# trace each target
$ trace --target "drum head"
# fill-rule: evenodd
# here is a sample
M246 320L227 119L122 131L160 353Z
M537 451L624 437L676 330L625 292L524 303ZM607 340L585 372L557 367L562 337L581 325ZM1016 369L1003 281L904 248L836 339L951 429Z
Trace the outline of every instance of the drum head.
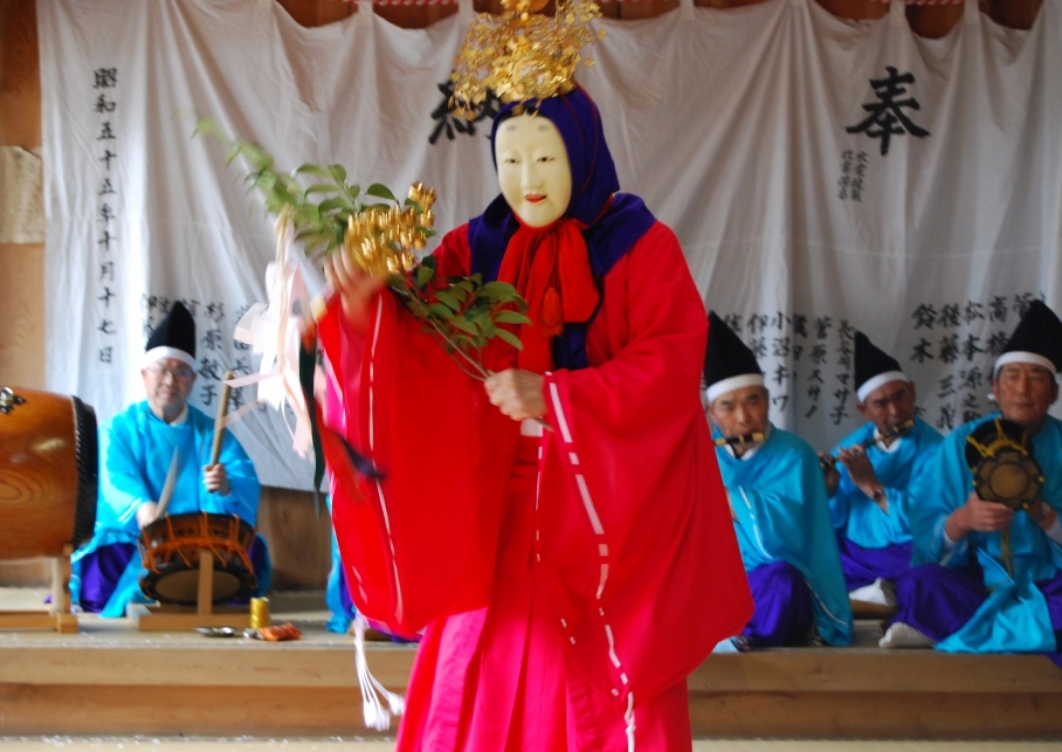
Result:
M1038 497L1044 481L1041 468L1032 454L1032 444L1026 431L1018 424L1002 418L997 418L980 425L968 436L965 451L967 462L973 472L973 484L979 496L984 500L1002 503L1015 510L1023 509Z
M1031 457L1014 450L1002 450L994 458L985 458L976 469L974 484L980 497L986 500L1002 503L1016 510L1020 509L1037 498L1042 487L1042 477L1038 463Z
M142 584L145 594L162 602L183 605L196 605L198 600L199 578L198 569L159 574L150 585L151 592ZM212 602L218 602L230 600L250 594L253 589L249 583L232 573L222 570L214 570L213 575Z

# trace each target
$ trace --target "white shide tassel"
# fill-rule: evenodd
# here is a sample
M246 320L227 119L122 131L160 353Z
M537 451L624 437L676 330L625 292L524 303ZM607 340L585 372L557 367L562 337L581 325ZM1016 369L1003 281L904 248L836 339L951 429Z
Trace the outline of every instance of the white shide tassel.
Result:
M390 728L391 718L402 715L405 709L405 702L403 697L386 689L370 672L365 649L365 631L368 625L364 617L359 613L354 618L353 625L356 669L363 699L363 713L366 726L378 731L385 731ZM382 703L381 694L387 702L387 707Z

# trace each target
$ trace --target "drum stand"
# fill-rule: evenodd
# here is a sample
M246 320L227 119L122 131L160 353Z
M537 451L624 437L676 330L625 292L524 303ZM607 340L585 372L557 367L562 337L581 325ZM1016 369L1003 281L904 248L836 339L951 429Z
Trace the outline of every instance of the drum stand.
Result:
M166 632L189 631L199 627L226 627L242 629L250 626L249 606L214 606L213 601L213 553L207 549L201 549L199 555L197 605L193 607L170 604L149 605L129 604L127 614L140 632Z
M66 544L62 555L52 559L52 584L51 588L52 602L49 610L17 611L0 611L0 629L54 629L61 634L72 634L80 631L76 615L71 612L71 598L69 588L71 573L70 557L73 551L72 545Z

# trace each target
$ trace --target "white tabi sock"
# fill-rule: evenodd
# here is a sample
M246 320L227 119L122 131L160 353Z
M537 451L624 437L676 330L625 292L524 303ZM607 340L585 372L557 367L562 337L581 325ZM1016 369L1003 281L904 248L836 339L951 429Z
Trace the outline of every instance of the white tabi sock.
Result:
M904 622L894 622L887 630L879 642L879 647L888 649L897 648L926 648L931 647L936 643L933 639Z
M885 606L891 608L895 608L896 604L895 591L893 585L881 578L879 578L872 583L856 589L849 592L849 598L853 600Z

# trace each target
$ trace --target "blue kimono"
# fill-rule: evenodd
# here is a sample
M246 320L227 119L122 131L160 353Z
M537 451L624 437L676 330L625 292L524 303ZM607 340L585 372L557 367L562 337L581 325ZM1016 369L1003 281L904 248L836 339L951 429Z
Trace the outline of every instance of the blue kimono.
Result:
M1057 649L1055 631L1062 628L1062 546L1053 540L1024 512L1016 513L1009 531L1014 575L1008 573L1002 555L1001 533L972 532L950 547L944 537L947 516L964 505L973 488L971 472L965 457L966 438L980 425L999 416L998 412L958 427L945 440L914 490L916 501L910 511L914 548L914 564L919 565L898 581L897 593L900 609L894 619L911 625L938 641L937 649L949 652L987 652L1008 651L1053 652ZM1042 429L1032 438L1033 454L1042 467L1045 480L1040 499L1062 513L1062 422L1048 415Z
M136 546L140 533L136 518L137 509L146 502L159 500L175 450L178 457L178 472L174 492L166 513L172 515L199 511L236 515L253 526L256 521L260 487L252 462L229 431L225 431L219 462L225 466L231 493L226 496L208 492L203 482L203 467L210 463L215 421L190 405L185 420L179 424L168 424L155 416L146 401L135 404L113 418L100 429L100 477L97 519L92 540L74 554L75 569L71 584L73 600L91 611L101 607L101 617L123 617L126 605L135 597L141 597L138 580L146 573ZM271 574L264 542L259 536L252 553L260 591L267 589Z
M740 550L756 603L756 612L750 625L772 613L785 620L788 606L779 607L789 596L771 592L771 582L759 582L761 573L767 573L776 585L779 574L791 579L785 572L798 572L791 595L796 601L810 593L810 606L818 633L824 641L834 645L845 645L851 642L852 620L850 605L838 557L835 535L831 522L822 473L817 455L807 443L795 435L772 426L767 440L750 454L738 460L724 447L716 449L723 481L729 493ZM773 624L755 628L751 636L763 638L775 630ZM768 637L765 644L796 644L791 638L780 643Z
M849 591L867 585L879 578L893 580L909 568L911 557L911 529L909 519L913 496L912 489L922 476L943 439L941 434L920 418L915 418L915 424L910 432L896 440L886 449L876 443L867 446L865 451L877 477L885 490L888 512L884 511L856 486L843 463L836 464L841 478L834 494L829 500L833 525L838 530L842 564ZM842 440L838 447L846 448L872 440L877 431L874 423L869 422Z

